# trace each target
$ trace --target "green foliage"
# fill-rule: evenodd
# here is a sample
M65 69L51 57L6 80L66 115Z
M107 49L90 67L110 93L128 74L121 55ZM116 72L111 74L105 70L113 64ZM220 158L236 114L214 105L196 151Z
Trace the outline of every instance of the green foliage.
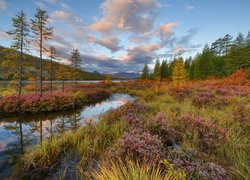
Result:
M17 60L18 55L18 52L12 49L6 48L0 46L0 79L5 80L11 80L16 79L19 77L18 58ZM30 80L39 79L39 70L40 66L39 62L39 58L26 54L24 54L23 73L23 80ZM67 65L61 64L55 61L52 61L55 77L54 81L55 80L73 80L73 78L70 72L73 72L72 68ZM100 80L105 79L103 75L93 73L80 70L78 70L79 74L79 80ZM43 79L43 80L50 79L50 68L45 68L47 69L43 69L44 74ZM43 62L44 67L50 67L50 60L48 59L44 59Z
M161 66L161 79L164 79L169 77L169 72L168 65L166 60L163 60Z
M156 59L155 68L154 66L153 76L155 80L160 80L161 76L161 67L159 59Z
M150 74L149 69L147 64L146 63L142 71L141 79L149 79Z

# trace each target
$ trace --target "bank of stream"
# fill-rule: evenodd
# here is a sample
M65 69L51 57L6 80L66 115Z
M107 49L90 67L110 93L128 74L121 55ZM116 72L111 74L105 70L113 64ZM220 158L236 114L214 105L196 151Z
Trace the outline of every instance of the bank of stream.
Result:
M129 102L133 102L134 98L126 94L121 94L115 93L108 99L94 105L86 106L84 108L72 111L68 111L45 114L33 115L26 115L22 117L18 117L4 118L0 119L0 177L10 175L14 166L18 159L19 155L24 153L26 149L31 147L36 144L41 143L63 132L76 129L84 125L88 119L94 119L98 120L101 115L112 109L116 109Z

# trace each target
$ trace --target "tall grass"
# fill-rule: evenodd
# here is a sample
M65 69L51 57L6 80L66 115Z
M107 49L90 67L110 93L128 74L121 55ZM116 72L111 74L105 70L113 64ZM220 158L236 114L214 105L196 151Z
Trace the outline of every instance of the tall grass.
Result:
M116 159L118 160L114 160L106 162L105 162L101 165L101 169L92 173L92 178L96 180L115 180L119 179L134 180L181 180L186 179L186 176L184 172L180 171L175 171L173 167L166 161L162 165L166 167L158 166L151 166L148 164L143 163L136 161L130 160L126 160L125 162L120 159Z

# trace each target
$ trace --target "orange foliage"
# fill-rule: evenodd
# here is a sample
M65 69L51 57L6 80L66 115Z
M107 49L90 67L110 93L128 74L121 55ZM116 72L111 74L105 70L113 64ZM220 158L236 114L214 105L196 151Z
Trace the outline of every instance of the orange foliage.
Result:
M241 70L237 70L236 72L227 77L223 79L223 83L226 85L245 85L249 80L247 78L248 75L246 71Z

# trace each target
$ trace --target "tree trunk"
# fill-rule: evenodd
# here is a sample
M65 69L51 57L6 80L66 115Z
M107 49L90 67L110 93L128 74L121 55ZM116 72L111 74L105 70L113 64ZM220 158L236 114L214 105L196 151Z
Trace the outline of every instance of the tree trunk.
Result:
M64 93L64 79L63 77L62 84L62 89Z
M52 73L53 69L52 64L52 58L51 58L50 71L50 90L52 93L52 84L53 82L52 83L53 78L53 74Z
M43 78L42 80L43 76L42 69L43 69L42 60L42 45L43 41L42 36L43 38L42 30L42 26L41 24L40 35L40 96L42 96L43 90L43 83L42 82Z

